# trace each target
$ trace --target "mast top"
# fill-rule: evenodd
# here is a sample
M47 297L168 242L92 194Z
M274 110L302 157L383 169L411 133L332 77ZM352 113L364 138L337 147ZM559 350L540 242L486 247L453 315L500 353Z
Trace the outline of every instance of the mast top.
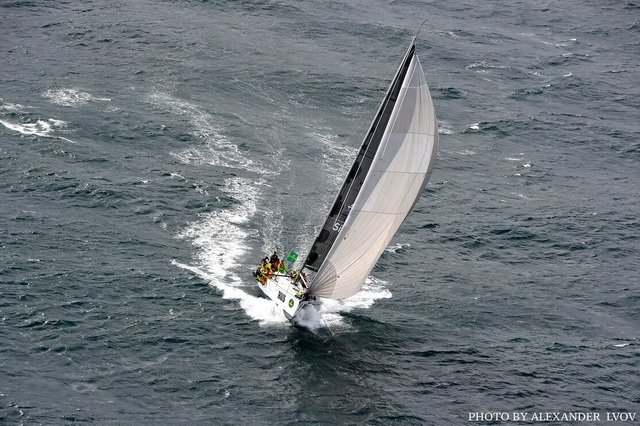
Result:
M421 24L412 41L412 43L415 43L415 41L417 38L421 30L421 29L426 22L427 20L426 18Z

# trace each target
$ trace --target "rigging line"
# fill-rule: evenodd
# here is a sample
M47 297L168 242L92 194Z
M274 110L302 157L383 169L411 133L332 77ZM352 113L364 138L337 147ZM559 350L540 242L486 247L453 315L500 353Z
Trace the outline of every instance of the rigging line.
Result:
M421 30L421 29L428 19L428 18L424 20L420 26L414 37L415 38L417 38Z
M347 138L348 144L351 145L353 141L355 141L357 135L361 134L362 130L367 124L373 121L371 117L375 115L377 109L372 109L372 105L377 104L376 98L372 96L356 110L355 115L357 117L355 128ZM391 82L403 59L402 57L394 62L394 66L382 79L383 82ZM375 92L384 94L387 90L378 88ZM388 87L389 83L385 86Z
M356 123L353 130L346 139L349 146L351 146L356 139L357 135L361 134L363 128L369 123L373 121L371 117L375 117L376 109L371 109L372 105L377 104L375 97L371 97L367 101L360 106L355 112L356 119ZM391 82L404 59L405 58L400 58L394 61L394 65L382 79L383 82ZM386 93L385 88L379 88L374 90L379 93ZM359 140L361 145L362 140ZM390 84L388 83L386 87Z
M365 113L365 111L371 111L371 105L375 103L377 98L372 97L355 109L354 115L357 117L356 121L355 130L351 132L347 138L347 141L351 141L355 140L356 135L360 133L362 127L372 120L367 120L368 117L375 112L371 113ZM382 81L391 81L403 58L399 58L394 63L394 67L390 68L389 72L383 77ZM380 92L385 93L385 90L376 89L376 92Z
M378 114L382 117L384 110L390 101L390 97L388 98L393 90L393 86L396 78L398 78L400 74L402 66L408 58L407 56L409 51L415 42L415 37L411 43L409 48L403 57L400 62L401 64L396 71L394 76L391 82L391 86L387 89L385 97L374 117L374 125L365 136L365 137L362 143L369 138L369 133L373 137L381 122L375 120L379 119ZM359 163L354 178L350 184L346 194L348 194L356 181L355 176L357 176L362 167L363 160L372 148L371 145L371 139L369 139L366 150L362 157L362 159ZM347 199L346 196L340 205L338 213L333 222L334 225L337 222L341 212L344 208ZM400 87L399 91L401 91L404 78L403 81L398 80ZM374 151L374 158L372 163L375 158L375 154L379 148L379 144ZM360 156L358 154L352 165L352 167ZM348 211L345 223L350 213ZM393 101L397 103L397 99ZM362 144L359 148L362 149ZM395 108L395 104L392 110ZM410 65L406 68L408 69Z
M361 133L363 128L369 123L373 122L377 113L379 112L380 106L371 113L365 113L366 110L371 111L371 107L376 102L374 97L372 97L359 107L355 114L357 118L355 128L346 139L349 146L356 140L356 136ZM405 58L394 61L394 66L382 80L392 83L399 69ZM359 152L362 148L362 144L368 136L368 131L360 141L360 145L357 147L358 153L346 172L345 177L349 174L355 162L359 157ZM337 222L346 202L346 196L339 208L338 213L332 224L332 227ZM325 222L329 219L329 214L336 199L330 205ZM355 175L357 175L363 165L361 160ZM390 89L384 90L379 89L375 91L385 93ZM300 270L304 269L306 265L306 259L305 259ZM353 185L356 179L354 175L354 182L352 182L347 193ZM312 248L316 240L311 243ZM368 148L363 157L365 157L368 151ZM341 192L342 187L341 185L339 193ZM371 117L373 114L373 120ZM324 222L322 228L324 227Z

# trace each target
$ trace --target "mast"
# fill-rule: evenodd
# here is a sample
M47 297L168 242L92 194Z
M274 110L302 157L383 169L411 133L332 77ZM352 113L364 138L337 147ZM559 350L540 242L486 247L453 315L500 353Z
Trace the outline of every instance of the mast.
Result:
M416 37L413 38L396 73L367 133L356 157L335 199L323 225L310 250L301 268L316 272L320 269L348 216L359 192L370 169L391 116L404 79L415 51L415 43Z

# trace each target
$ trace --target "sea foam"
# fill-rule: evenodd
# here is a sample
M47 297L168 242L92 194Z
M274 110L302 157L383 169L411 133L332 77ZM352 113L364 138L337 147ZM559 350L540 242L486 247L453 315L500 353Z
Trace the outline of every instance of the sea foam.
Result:
M5 120L0 120L0 124L11 130L26 136L35 136L59 139L72 143L76 143L76 142L65 137L53 135L53 131L57 128L63 128L68 124L61 120L51 118L49 119L39 119L35 121L16 123Z
M95 101L110 101L112 99L93 96L90 93L73 88L63 88L59 89L50 89L44 92L42 96L48 99L53 103L65 106L73 107Z

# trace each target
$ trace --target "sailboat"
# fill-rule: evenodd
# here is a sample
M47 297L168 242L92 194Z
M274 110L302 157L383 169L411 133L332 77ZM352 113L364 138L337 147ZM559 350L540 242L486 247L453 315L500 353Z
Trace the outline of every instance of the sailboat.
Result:
M415 42L417 37L413 38L392 81L321 229L297 274L270 273L257 284L260 290L280 308L288 319L294 318L304 306L318 298L342 299L357 294L381 255L421 195L431 175L438 147L438 131L435 111L424 73L417 55Z

